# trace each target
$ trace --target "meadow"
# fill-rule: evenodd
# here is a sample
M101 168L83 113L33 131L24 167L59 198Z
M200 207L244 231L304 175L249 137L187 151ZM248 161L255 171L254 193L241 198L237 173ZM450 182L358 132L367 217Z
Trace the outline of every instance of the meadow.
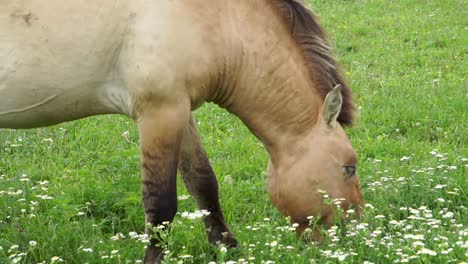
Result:
M468 263L468 126L468 83L467 78L468 26L466 1L460 0L423 1L419 0L345 0L341 1L315 0L310 2L327 30L346 78L353 90L359 110L359 121L346 131L360 157L359 174L366 203L365 214L360 222L351 223L347 228L337 225L326 231L327 242L320 245L309 244L296 239L293 226L270 203L266 189L267 155L262 145L236 117L212 104L207 104L195 112L205 148L220 182L221 201L227 221L240 244L239 248L227 249L222 245L215 247L207 244L200 213L180 180L178 184L179 212L166 237L166 263L450 263ZM0 263L140 263L148 239L144 234L144 218L140 197L140 179L138 137L135 125L130 119L119 116L99 116L46 128L30 130L0 130Z

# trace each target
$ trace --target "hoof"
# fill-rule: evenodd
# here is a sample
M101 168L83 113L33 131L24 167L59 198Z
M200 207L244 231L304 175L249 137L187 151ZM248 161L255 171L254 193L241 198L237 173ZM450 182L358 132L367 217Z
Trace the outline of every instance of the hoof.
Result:
M217 230L215 230L207 231L208 237L209 242L214 245L216 245L220 243L225 245L229 248L234 248L238 246L238 242L237 241L231 232L227 228L223 228L223 231Z

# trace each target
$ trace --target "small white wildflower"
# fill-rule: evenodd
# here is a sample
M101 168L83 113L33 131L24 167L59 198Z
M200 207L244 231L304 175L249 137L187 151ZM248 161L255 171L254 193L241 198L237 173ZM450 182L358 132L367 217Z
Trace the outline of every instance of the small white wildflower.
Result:
M57 256L53 256L51 259L51 263L58 262L63 262L63 259Z
M437 254L438 253L434 251L426 248L423 248L417 252L418 255L425 254L433 256L436 256Z
M117 233L117 234L111 237L110 239L114 241L122 240L122 239L126 237L121 233Z
M453 251L453 248L449 248L446 250L444 250L440 252L441 254L446 255L447 255Z
M88 253L93 252L93 249L91 248L83 248L82 251L85 252L90 252Z
M403 236L405 237L403 238L408 239L418 240L422 240L424 239L424 235L422 234L412 235L414 234L407 234Z
M114 249L114 250L111 251L112 256L113 255L118 253L119 251Z
M413 247L423 247L426 245L422 242L420 241L416 241L412 243Z
M437 189L441 189L445 187L447 187L447 185L437 184L439 185L437 185L433 188Z
M412 159L410 158L412 157L404 156L403 156L400 160L400 161L404 161Z
M37 182L40 183L38 184L44 186L42 185L46 185L50 182L46 180L45 181L41 181Z
M182 212L181 215L184 219L185 218L192 220L204 217L209 215L210 213L209 211L205 210L198 210L192 213L186 212Z
M37 241L33 240L31 240L30 242L29 240L29 245L33 247L37 246Z
M188 195L180 195L182 196L178 196L178 200L182 201L183 200L187 200L191 197Z
M225 246L221 246L220 248L220 252L225 253L227 252L227 248Z
M277 246L278 242L276 241L272 241L271 243L270 241L270 246L273 247Z
M229 184L233 184L234 182L234 181L231 175L226 175L224 178L224 183Z
M320 194L326 194L326 191L321 189L319 189L316 191Z
M36 197L41 199L44 200L50 200L54 198L48 195L36 195Z
M447 212L446 214L442 215L442 218L447 219L453 218L454 214L453 212Z
M77 216L82 216L86 214L83 212L79 212L78 211Z
M12 245L9 249L8 252L11 252L17 250L19 247L19 245L15 244L16 245Z

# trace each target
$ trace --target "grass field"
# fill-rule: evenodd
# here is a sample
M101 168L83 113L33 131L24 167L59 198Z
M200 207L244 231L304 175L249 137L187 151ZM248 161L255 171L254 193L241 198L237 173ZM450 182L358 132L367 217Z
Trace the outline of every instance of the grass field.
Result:
M383 1L354 0L344 1L315 0L311 3L328 31L360 109L360 120L348 133L360 157L360 176L367 209L362 222L347 230L333 228L328 232L329 242L317 247L297 240L288 222L270 203L266 190L266 174L267 156L262 146L235 117L213 105L205 105L196 112L203 141L221 185L221 201L227 220L240 243L240 248L226 251L224 247L212 247L207 244L201 219L184 218L181 212L193 212L198 208L179 180L179 211L167 240L167 263L223 263L333 263L343 261L347 263L460 263L468 261L468 151L468 89L467 76L468 26L466 1L460 0L429 1L415 0ZM134 263L142 259L145 244L143 212L140 199L140 178L137 131L131 120L117 116L103 116L36 130L0 130L0 263Z

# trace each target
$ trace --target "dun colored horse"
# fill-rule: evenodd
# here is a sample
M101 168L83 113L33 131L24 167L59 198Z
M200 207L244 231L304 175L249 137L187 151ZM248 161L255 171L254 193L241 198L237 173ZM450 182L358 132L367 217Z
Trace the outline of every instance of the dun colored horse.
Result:
M154 226L172 220L177 210L176 173L178 167L188 189L197 201L200 208L212 212L204 219L210 243L221 242L234 247L237 243L225 222L218 199L218 184L203 148L191 112L205 102L213 102L239 117L257 138L262 141L270 157L268 171L268 189L272 202L294 222L299 224L298 234L308 227L308 216L318 216L322 224L333 222L336 209L324 203L320 190L326 191L331 198L343 198L342 208L363 204L356 170L357 157L342 127L352 122L354 109L349 89L340 76L325 35L312 13L301 0L221 0L217 1L195 0L126 1L120 0L85 1L19 1L8 0L0 2L0 128L31 128L51 125L99 114L122 114L133 118L138 126L141 143L142 198L146 222ZM145 253L146 263L161 262L162 252L155 235Z

